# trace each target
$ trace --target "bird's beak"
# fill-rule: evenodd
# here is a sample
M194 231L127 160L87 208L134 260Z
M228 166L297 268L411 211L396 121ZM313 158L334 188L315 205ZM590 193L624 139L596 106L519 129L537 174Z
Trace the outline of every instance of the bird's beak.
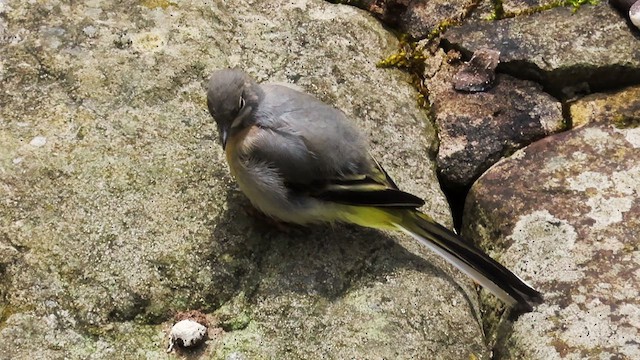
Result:
M228 130L226 129L222 129L221 132L221 140L223 148L224 151L226 149L226 145L228 138Z

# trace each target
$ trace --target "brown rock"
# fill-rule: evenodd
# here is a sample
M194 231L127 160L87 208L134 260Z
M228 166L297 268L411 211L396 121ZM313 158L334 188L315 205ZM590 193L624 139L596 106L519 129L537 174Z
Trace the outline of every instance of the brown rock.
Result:
M554 0L503 0L502 2L503 10L506 12L517 13L529 9L543 6L548 5L556 1Z
M640 86L634 86L609 94L594 94L583 98L571 104L569 108L572 124L574 127L600 120L604 120L615 123L617 126L622 127L636 126L640 125Z
M443 36L449 46L460 50L468 56L479 48L487 47L498 50L501 54L499 71L505 72L520 78L530 79L542 84L546 90L559 97L572 98L581 94L640 82L640 51L639 40L623 18L608 4L604 3L598 6L582 6L576 12L570 7L559 7L528 16L521 16L495 21L469 21L459 27L451 28Z
M498 74L495 87L485 92L471 93L462 93L454 90L451 80L459 67L442 62L439 71L426 82L430 95L432 113L439 130L440 145L437 161L438 169L445 185L451 187L464 187L469 185L487 169L502 157L538 139L564 129L564 124L560 103L542 91L539 85L528 81L516 79L508 75Z
M555 3L557 7L558 0L500 0L501 10L497 15L502 16L510 16L517 13L519 17L523 13L546 6L550 6ZM494 1L482 1L472 15L471 18L475 20L489 20L495 15L496 11Z
M499 52L491 49L478 49L468 63L465 63L454 77L454 88L459 91L474 92L486 91L491 88L495 80L495 70L499 63Z
M523 315L511 326L503 322L490 328L487 336L499 339L495 347L497 357L504 359L639 359L640 351L637 341L640 331L640 209L640 127L618 128L602 119L577 129L543 139L514 154L485 173L472 188L466 203L463 233L470 238L480 239L485 248L495 249L500 260L517 273L525 274L526 279L545 294L545 302L531 313Z
M416 39L420 39L424 38L444 20L458 17L465 12L469 2L465 0L444 1L440 0L364 0L347 2L369 11L389 26L399 29L401 32L406 33Z

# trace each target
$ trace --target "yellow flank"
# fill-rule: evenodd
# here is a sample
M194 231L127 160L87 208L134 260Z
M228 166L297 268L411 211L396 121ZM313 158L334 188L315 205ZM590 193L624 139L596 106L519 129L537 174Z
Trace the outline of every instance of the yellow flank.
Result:
M411 210L386 209L375 207L353 206L346 205L341 208L339 216L340 220L345 222L354 223L361 226L380 229L393 230L398 230L394 224L402 224L404 218L403 213Z
M376 207L347 205L318 201L309 203L309 206L291 211L272 206L268 201L258 201L264 197L257 193L249 197L256 207L269 215L286 222L291 222L304 225L305 224L323 222L338 222L353 223L365 227L390 230L397 230L396 224L403 224L411 210L399 209L388 209ZM245 193L254 187L245 185L246 175L240 158L252 145L256 129L252 127L243 130L229 137L225 149L225 153L232 177L234 176ZM376 191L379 187L386 188L391 186L377 164L378 168L374 168L370 176L381 183L377 186L373 186Z

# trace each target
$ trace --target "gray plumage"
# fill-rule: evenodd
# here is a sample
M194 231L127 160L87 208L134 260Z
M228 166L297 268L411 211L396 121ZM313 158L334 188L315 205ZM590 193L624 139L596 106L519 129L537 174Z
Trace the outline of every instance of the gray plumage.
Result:
M342 112L319 101L311 96L280 85L263 85L265 96L255 112L256 125L271 135L261 137L252 149L252 157L273 163L285 180L298 183L310 183L315 180L340 175L360 174L369 172L371 167L366 144L363 137L348 121ZM281 153L287 153L292 156L283 160Z
M340 221L369 227L404 231L444 258L509 304L518 304L525 310L531 310L531 304L541 300L541 294L507 269L471 244L416 209L425 203L422 199L400 190L386 172L369 154L365 139L340 110L323 103L310 95L284 86L272 84L258 84L240 69L214 71L209 82L208 107L217 124L230 169L241 189L257 209L270 216L283 221L301 224Z
M343 112L324 103L309 95L285 86L272 84L258 84L244 73L235 69L219 70L210 80L208 94L208 107L224 137L232 138L238 134L242 135L242 144L234 143L230 149L223 138L231 169L241 188L248 196L256 208L269 215L284 221L304 224L334 220L318 211L318 200L307 195L315 187L320 187L333 180L377 172L376 163L369 155L364 137L349 121ZM240 133L253 126L257 130L245 135ZM243 97L245 103L242 108L238 97Z
M321 102L312 96L281 85L259 85L250 80L240 81L243 77L238 70L228 69L221 72L222 78L212 78L209 88L209 108L220 127L231 126L231 115L239 109L229 106L237 103L236 99L243 93L246 97L246 108L250 109L241 127L255 125L269 135L260 136L256 139L250 153L244 155L258 161L262 161L273 164L286 181L309 183L319 178L369 172L372 165L368 155L367 146L364 138L350 123L343 112ZM219 91L218 83L223 83L226 89L234 89L230 91ZM245 84L250 85L243 91L239 91ZM288 158L282 158L283 153L289 154ZM221 118L215 114L224 114Z

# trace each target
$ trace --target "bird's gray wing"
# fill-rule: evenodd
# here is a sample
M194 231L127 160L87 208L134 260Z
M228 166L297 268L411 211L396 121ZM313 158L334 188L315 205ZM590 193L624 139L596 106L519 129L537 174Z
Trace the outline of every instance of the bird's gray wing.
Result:
M259 129L246 156L253 161L262 162L279 173L285 186L295 195L305 195L324 200L347 204L379 206L410 207L414 208L424 205L423 199L399 190L385 171L368 153L365 140L348 121L342 112L321 102L309 95L281 86L271 85L265 87L265 98L256 113L256 125Z

